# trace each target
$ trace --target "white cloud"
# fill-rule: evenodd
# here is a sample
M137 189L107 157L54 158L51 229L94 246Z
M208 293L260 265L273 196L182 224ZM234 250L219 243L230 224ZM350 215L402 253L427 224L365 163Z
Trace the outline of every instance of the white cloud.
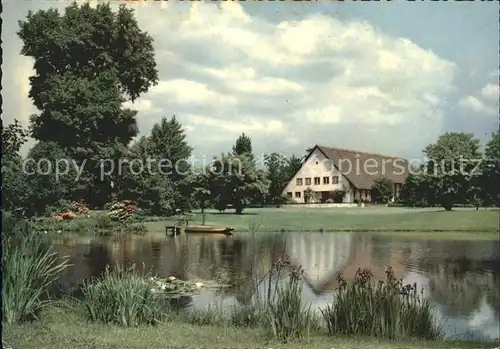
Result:
M160 81L158 85L152 87L151 92L152 96L156 95L161 98L166 102L172 100L181 104L198 103L226 103L233 104L237 101L231 96L225 96L211 89L205 84L193 81L182 79L171 79L173 80Z
M139 99L141 100L137 100L134 102L128 101L123 104L124 108L129 108L135 110L136 110L140 113L155 112L157 112L161 110L160 108L155 108L153 105L152 101L148 99Z
M302 152L306 147L319 143L371 151L394 153L398 154L421 149L441 132L448 98L453 91L453 81L457 67L453 62L448 61L404 38L391 37L373 28L369 23L340 21L328 15L312 14L296 21L284 21L276 25L261 17L248 15L239 3L227 2L217 4L195 3L143 3L134 5L139 26L153 36L161 82L136 102L134 108L140 110L139 127L145 133L159 117L175 114L189 126L189 140L194 148L217 153L230 149L238 132L244 131L252 137L254 149L258 152L285 149ZM26 96L19 109L32 105ZM25 95L25 91L16 86L15 93ZM23 75L23 83L27 83L28 72Z
M481 332L486 337L491 339L496 340L500 339L499 321L497 315L493 309L489 305L484 297L483 297L478 308L470 318L469 321L469 326L473 329Z
M459 105L464 108L471 110L474 112L479 113L490 115L494 115L495 113L495 109L490 106L486 105L484 102L473 96L470 95L463 98L459 101Z
M482 88L481 93L484 98L495 100L498 100L500 92L500 88L498 84L487 84Z
M283 123L279 120L266 120L264 121L250 117L246 117L239 119L242 121L227 121L223 123L213 118L199 115L187 115L187 119L191 130L195 130L197 126L205 126L218 128L222 132L230 132L232 137L236 137L243 132L253 131L257 131L271 133L280 133L283 128ZM220 137L220 134L215 134L214 137Z

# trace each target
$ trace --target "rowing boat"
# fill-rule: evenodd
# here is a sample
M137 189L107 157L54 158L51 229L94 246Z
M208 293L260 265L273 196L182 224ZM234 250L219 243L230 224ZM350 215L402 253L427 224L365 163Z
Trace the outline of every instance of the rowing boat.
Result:
M235 229L231 227L204 226L203 225L199 226L187 226L184 231L185 233L190 234L217 234L232 235L232 231Z

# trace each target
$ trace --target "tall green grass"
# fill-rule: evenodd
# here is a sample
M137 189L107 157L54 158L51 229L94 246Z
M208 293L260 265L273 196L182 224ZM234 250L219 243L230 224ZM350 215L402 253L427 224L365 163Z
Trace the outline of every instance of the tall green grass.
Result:
M9 324L35 319L42 308L52 303L48 294L49 287L58 277L59 273L69 266L67 258L60 258L47 239L32 232L30 224L22 220L17 222L13 220L3 224L2 239L2 320Z
M276 339L282 340L286 343L298 338L309 335L314 316L309 305L304 304L302 296L302 270L299 268L291 270L288 281L285 285L277 285L275 296L268 301L266 308L266 314L270 331Z
M440 339L443 335L440 327L435 322L433 316L433 310L429 302L418 295L416 284L403 286L402 280L396 280L390 266L386 273L386 280L375 283L372 279L374 275L367 269L357 271L354 282L348 284L340 274L338 280L340 284L332 304L321 310L331 335L345 335L381 337L391 339L405 338Z
M127 327L133 327L144 324L148 324L153 325L166 319L170 311L170 306L167 299L158 294L153 288L146 275L138 272L135 266L128 268L124 268L119 265L112 269L108 266L101 278L95 278L85 283L83 287L83 297L82 301L88 317L91 321L109 324L115 324Z

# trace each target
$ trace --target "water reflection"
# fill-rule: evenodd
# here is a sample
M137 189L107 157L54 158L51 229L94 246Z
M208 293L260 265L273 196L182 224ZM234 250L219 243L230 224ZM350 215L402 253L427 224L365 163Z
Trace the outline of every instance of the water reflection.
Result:
M195 307L205 306L217 299L225 304L248 304L254 296L256 285L260 293L265 293L269 285L264 277L274 263L284 254L288 255L292 263L303 268L305 278L304 297L316 308L331 302L333 292L337 286L336 274L342 270L346 279L352 278L358 268L371 268L376 279L385 278L385 267L391 264L397 277L409 282L416 282L423 287L424 296L429 298L437 307L439 320L443 325L448 336L462 336L493 339L499 338L500 292L500 254L498 242L486 241L463 241L414 239L391 236L373 236L352 234L289 233L245 238L182 237L160 240L137 239L107 240L76 244L65 241L57 242L56 247L61 254L70 255L73 266L62 275L58 286L61 292L72 292L77 290L82 280L100 275L108 264L118 263L128 266L134 263L139 267L144 267L161 277L174 276L183 279L198 279L215 280L233 285L222 291L211 291L188 300ZM257 284L263 277L265 282Z

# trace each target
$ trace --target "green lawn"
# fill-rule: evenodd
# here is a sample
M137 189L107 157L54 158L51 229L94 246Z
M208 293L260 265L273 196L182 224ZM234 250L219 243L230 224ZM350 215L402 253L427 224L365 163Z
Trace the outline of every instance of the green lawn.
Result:
M467 208L459 208L449 212L439 208L423 209L418 209L395 207L336 208L300 208L288 207L278 208L246 209L243 215L236 215L231 211L222 214L210 209L206 214L206 225L229 226L234 227L236 232L247 232L252 221L259 226L258 231L265 232L295 231L300 232L324 231L383 232L491 232L494 236L499 230L500 211L498 209L478 210ZM165 221L146 222L149 232L164 232ZM189 224L201 224L202 219L200 213L195 213Z
M199 326L178 322L171 322L152 327L125 328L92 324L83 321L77 316L70 312L60 310L50 316L43 317L38 321L23 325L3 325L3 341L14 349L95 349L142 349L181 348L286 348L294 349L311 348L331 349L356 349L361 348L384 349L469 348L492 348L494 345L479 344L463 342L434 341L430 342L414 341L397 342L383 341L368 338L362 339L346 339L315 335L305 339L287 344L280 343L274 340L270 340L262 330L246 328Z

